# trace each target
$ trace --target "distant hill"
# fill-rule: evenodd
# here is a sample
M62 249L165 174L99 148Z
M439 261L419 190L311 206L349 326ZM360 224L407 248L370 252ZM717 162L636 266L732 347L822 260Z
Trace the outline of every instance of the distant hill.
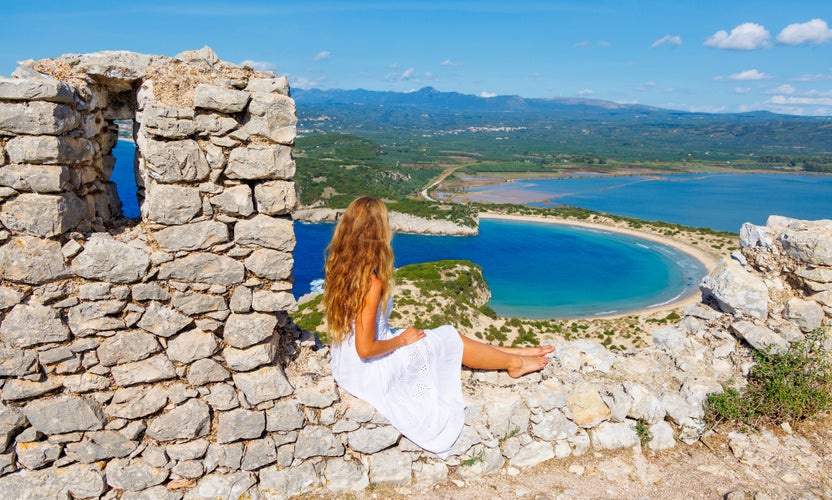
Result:
M399 135L458 132L475 128L508 128L514 131L514 139L531 144L564 144L563 149L571 152L612 150L618 156L671 158L692 152L743 154L832 155L832 120L828 117L806 117L776 114L764 111L724 114L695 113L593 99L569 98L525 98L518 96L497 96L488 98L454 92L441 92L429 86L413 92L346 90L295 89L292 94L297 104L301 133L345 132L378 137L378 133Z

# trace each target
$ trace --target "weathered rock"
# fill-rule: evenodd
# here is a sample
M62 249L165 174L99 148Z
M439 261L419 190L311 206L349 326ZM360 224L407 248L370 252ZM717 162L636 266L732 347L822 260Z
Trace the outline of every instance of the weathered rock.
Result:
M676 441L675 443L673 428L665 421L660 421L653 424L648 427L648 434L650 438L647 444L650 449L657 451L659 451L675 447Z
M194 110L189 108L180 108L162 105L156 102L149 102L144 108L141 115L136 118L141 124L144 132L170 139L184 139L195 133L197 127L194 121Z
M144 360L115 366L111 370L111 372L116 384L123 387L143 383L147 383L170 379L176 377L176 372L170 360L162 353Z
M193 439L203 437L209 433L211 420L209 406L198 399L191 399L183 404L153 419L148 426L147 432L148 436L159 441L169 441L179 439Z
M203 152L195 141L189 139L178 141L164 141L146 140L139 144L144 155L147 174L158 182L163 183L188 182L198 182L206 179L210 171L210 167Z
M585 340L576 340L556 345L554 355L558 360L563 368L569 370L579 370L583 372L587 372L596 371L604 373L609 372L615 360L615 356L608 351L604 346L596 342Z
M100 465L73 464L66 467L19 473L7 475L0 478L0 498L4 498L20 500L40 500L46 498L68 498L70 495L75 498L99 498L105 491L106 487Z
M628 417L637 420L642 420L650 424L654 424L665 419L666 411L661 402L648 388L640 384L628 381L623 384L626 391L632 398L632 404L628 413Z
M268 215L283 215L288 214L297 206L298 201L294 183L287 181L267 181L256 185L254 189L254 197L256 201L258 212Z
M182 496L182 493L170 491L163 485L157 485L137 492L129 491L124 491L121 495L121 500L181 500Z
M55 443L45 442L33 442L21 443L19 442L16 447L17 461L27 469L38 469L51 464L58 459L63 449L61 445Z
M267 138L280 144L292 145L296 136L296 128L297 120L294 100L285 95L274 93L267 93L254 92L252 96L245 119L245 125L244 129L247 133Z
M577 432L577 428L576 424L569 420L560 411L554 410L539 416L533 416L532 419L533 424L531 434L546 441L555 441L569 438Z
M295 163L291 156L291 148L282 145L266 146L256 146L252 146L233 148L229 154L228 163L225 172L228 177L232 179L289 179L295 174Z
M59 137L49 136L20 136L11 138L6 144L5 149L11 164L19 164L70 165L87 162L93 159L95 148L92 142L86 139L63 136Z
M825 314L822 308L817 302L803 300L792 296L787 302L784 314L784 318L791 320L804 332L810 332L821 327Z
M167 354L171 360L183 363L189 363L200 359L209 357L219 349L219 345L216 339L212 333L194 329L180 334L168 341Z
M277 461L277 453L274 442L270 436L265 438L248 441L246 444L245 452L241 464L241 470L256 470L273 463Z
M34 373L38 370L38 357L31 351L13 348L0 345L0 377L20 377Z
M290 293L285 291L275 292L264 290L258 290L252 293L252 302L251 306L255 311L262 312L294 311L297 306L294 296Z
M267 425L266 430L270 432L277 431L290 431L300 429L305 424L305 418L300 406L296 400L289 399L277 401L273 407L266 411Z
M62 385L72 392L77 394L104 390L110 387L111 380L107 377L87 372L85 373L70 375L63 378Z
M120 389L116 391L110 403L105 409L105 413L111 417L129 419L137 419L154 413L162 408L167 404L168 400L167 396L164 390L150 386L135 387Z
M165 337L169 337L177 333L188 326L193 322L192 318L184 315L172 308L161 305L159 302L151 302L137 324L137 326L158 336Z
M95 401L80 396L60 396L52 399L42 399L29 402L22 410L24 414L35 429L47 435L58 434L80 431L97 430L102 428L106 419L101 409Z
M342 456L345 451L344 447L328 427L309 425L300 430L295 447L295 458L303 460L311 457L322 456Z
M723 260L717 269L703 279L700 287L704 298L712 297L718 303L721 310L739 316L749 316L760 319L765 319L768 314L768 289L763 281L747 272L736 262L732 260Z
M194 119L195 126L200 135L223 136L239 127L239 123L235 119L218 113L206 112L198 112ZM209 164L214 165L209 154L206 154Z
M86 243L83 251L71 262L71 269L75 274L88 279L119 283L132 283L140 280L146 276L150 263L149 256L141 250L130 245L115 240L108 235L100 233L94 233Z
M17 379L11 379L3 386L2 399L6 401L14 401L27 399L51 392L63 386L59 381L49 379L39 382Z
M788 229L784 230L779 239L786 254L811 265L832 266L832 221L797 221L789 225Z
M733 330L743 339L756 349L761 350L771 346L772 352L780 354L785 353L788 349L789 345L787 341L765 326L755 324L749 321L739 321L731 325Z
M270 338L274 335L277 324L277 319L274 315L257 313L247 314L236 314L232 313L226 321L224 331L223 339L229 345L241 349L245 348Z
M23 193L14 199L5 202L0 210L0 220L7 229L29 235L48 238L64 233L76 227L86 215L86 207L83 201L73 193L51 194Z
M20 78L18 79L0 78L0 100L9 101L45 101L57 103L73 104L74 100L74 90L72 86L64 82L50 78Z
M138 446L138 442L130 440L118 431L103 430L88 434L91 439L90 441L83 441L76 443L69 443L66 447L66 454L80 462L87 463L92 463L113 458L123 458L131 454Z
M396 444L401 435L393 426L382 426L370 429L362 427L348 434L347 438L350 449L362 453L369 454L373 454L390 447Z
M283 280L288 279L292 276L293 258L291 253L282 252L266 248L255 250L245 261L245 267L258 277L271 280Z
M0 338L4 342L18 348L28 347L51 342L61 342L69 338L70 332L66 325L62 322L57 310L35 303L30 304L20 304L14 307L6 316L0 325Z
M185 282L230 285L241 283L245 277L245 270L243 265L234 259L226 256L200 252L191 254L160 266L159 275L160 279L171 279Z
M0 135L51 135L56 136L61 135L77 127L80 123L80 116L72 107L65 104L40 101L33 101L26 103L6 103L0 102Z
M241 185L233 186L224 189L222 193L216 195L210 198L210 202L212 206L216 207L218 211L225 214L246 217L255 212L251 189L248 185L242 184Z
M252 404L258 404L262 402L280 398L292 393L293 389L280 367L273 366L258 369L255 371L243 373L236 373L232 375L235 384L245 395L248 402Z
M172 296L172 305L178 310L187 315L192 316L209 313L222 311L226 311L228 308L224 298L216 295L193 292L174 292Z
M249 371L265 365L271 364L275 357L277 348L275 344L270 342L266 342L243 349L238 349L231 347L227 347L223 349L222 354L228 368L232 370L240 372Z
M108 485L114 488L130 491L139 491L162 483L168 478L169 472L162 468L153 467L140 459L135 459L116 459L108 462L105 471Z
M208 84L199 84L194 91L194 107L207 109L225 113L236 113L242 111L248 103L250 95L249 92L232 89Z
M197 360L191 364L188 370L188 383L195 387L214 382L220 382L226 380L230 377L230 373L220 364L208 358Z
M126 324L121 318L117 317L125 307L125 302L118 300L105 300L107 301L83 302L70 308L67 315L67 322L70 329L74 335L80 337L94 334L99 331L112 330L117 330L125 328Z
M151 183L147 192L146 200L142 208L143 213L147 219L163 224L172 225L186 224L199 215L203 207L200 193L198 189L191 187L173 184L167 184Z
M100 363L105 366L112 366L118 364L142 360L162 349L154 335L140 331L126 331L105 340L102 343L97 352Z
M179 251L188 251L209 249L214 245L227 242L229 238L228 225L217 221L210 220L200 222L169 227L156 232L152 234L163 250L174 252Z
M256 439L260 437L265 428L266 422L264 413L260 411L252 411L241 409L237 409L227 412L220 413L218 418L217 439L217 443L228 443L245 439Z
M640 442L637 434L631 423L627 422L618 423L608 422L603 422L590 431L590 437L594 449L599 450L613 450L623 448L638 446Z
M289 468L280 469L276 467L269 467L259 471L260 480L258 488L260 493L267 499L288 498L308 492L319 485L318 475L312 463L308 461L296 466Z
M327 489L334 492L361 491L365 489L369 484L369 479L368 472L361 464L354 461L349 462L342 460L335 459L327 461L323 474L326 480ZM447 478L447 469L445 478Z
M372 456L369 473L370 481L376 484L385 485L390 485L409 486L411 483L411 474L412 458L407 453L403 453L395 449L388 449Z
M27 191L39 193L56 193L72 190L77 181L69 167L65 166L37 165L10 165L0 168L0 186L7 186L19 191Z
M67 277L69 273L62 256L60 244L56 241L28 236L15 236L0 247L0 276L11 281L36 285L46 283Z
M767 249L771 248L773 241L771 234L768 228L764 226L759 226L746 222L741 226L740 231L739 243L742 248L752 248L759 247Z
M572 416L572 420L580 427L588 428L596 426L600 423L609 418L611 414L609 407L604 403L595 387L587 383L585 383L573 389L575 390L568 396L567 407Z
M253 474L249 472L241 471L229 474L210 474L200 479L195 488L188 490L182 500L196 500L222 498L223 499L236 499L245 498L246 493L257 483Z
M153 283L139 283L131 286L131 295L134 300L139 301L147 301L151 300L156 301L165 301L170 300L171 296L166 290L157 284Z
M318 378L312 384L296 389L295 394L296 398L305 406L315 408L326 408L332 405L338 398L334 377L329 376Z

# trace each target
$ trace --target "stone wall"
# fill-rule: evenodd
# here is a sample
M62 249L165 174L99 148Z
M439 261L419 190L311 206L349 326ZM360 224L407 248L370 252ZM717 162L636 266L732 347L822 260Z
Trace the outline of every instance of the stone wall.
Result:
M220 62L209 48L169 58L111 51L22 64L12 80L0 80L0 222L2 226L0 306L0 498L283 498L306 492L360 491L370 484L427 486L449 480L464 481L500 470L510 471L587 452L641 447L644 428L652 438L645 445L656 452L696 441L704 430L702 402L729 381L741 383L750 366L750 349L771 345L780 350L832 317L832 223L771 218L766 227L743 226L739 252L703 281L703 302L687 308L681 322L654 330L651 347L616 354L591 341L556 342L551 362L543 371L514 380L502 373L463 371L463 389L468 405L463 433L446 461L413 446L368 405L337 389L328 367L328 350L291 323L292 211L295 204L291 150L296 117L285 79ZM142 221L119 219L119 202L108 179L113 166L111 152L119 119L134 119Z

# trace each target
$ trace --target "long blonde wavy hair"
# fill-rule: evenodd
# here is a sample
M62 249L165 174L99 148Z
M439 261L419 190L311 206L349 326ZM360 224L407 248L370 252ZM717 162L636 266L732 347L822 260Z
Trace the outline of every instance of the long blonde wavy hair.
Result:
M341 344L350 334L354 323L360 314L371 283L371 274L375 275L383 283L381 304L386 308L393 286L393 268L394 258L391 246L392 234L388 219L388 210L381 199L368 197L362 197L353 201L343 214L337 224L331 241L326 250L324 293L323 301L325 306L330 341Z

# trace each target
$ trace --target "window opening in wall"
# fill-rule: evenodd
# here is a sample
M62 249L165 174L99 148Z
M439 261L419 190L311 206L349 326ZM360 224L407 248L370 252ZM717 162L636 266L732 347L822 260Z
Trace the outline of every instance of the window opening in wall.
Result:
M119 135L117 143L112 150L112 154L115 159L115 163L110 180L115 183L118 195L122 203L122 212L125 217L134 218L140 217L140 211L137 196L137 187L134 170L134 162L136 147L132 139L132 133L127 131L132 131L132 121L118 122L119 128Z

